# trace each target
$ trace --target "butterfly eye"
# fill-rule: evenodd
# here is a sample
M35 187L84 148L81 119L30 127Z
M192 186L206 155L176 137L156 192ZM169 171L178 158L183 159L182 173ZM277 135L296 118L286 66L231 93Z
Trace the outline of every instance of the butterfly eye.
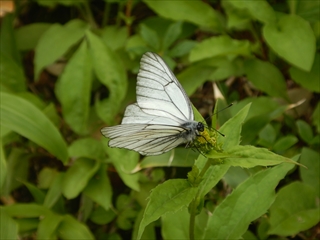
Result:
M204 131L204 127L203 123L200 122L199 121L197 125L197 129L199 132L203 132Z

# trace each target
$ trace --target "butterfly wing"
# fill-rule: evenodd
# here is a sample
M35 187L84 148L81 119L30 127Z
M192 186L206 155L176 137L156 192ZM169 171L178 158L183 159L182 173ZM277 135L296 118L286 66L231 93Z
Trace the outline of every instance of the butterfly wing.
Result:
M186 130L180 127L174 126L158 125L136 124L124 124L111 127L106 127L101 130L102 134L109 138L110 138L109 145L111 147L125 148L136 151L144 155L155 155L163 153L168 151L176 147L181 144L186 142L186 139L180 137L180 134Z
M148 52L143 55L140 64L140 68L137 79L138 79L136 88L137 98L137 103L141 110L146 113L154 116L165 117L175 121L177 125L184 123L186 121L193 121L194 117L190 101L181 85L172 72L162 59L157 54Z

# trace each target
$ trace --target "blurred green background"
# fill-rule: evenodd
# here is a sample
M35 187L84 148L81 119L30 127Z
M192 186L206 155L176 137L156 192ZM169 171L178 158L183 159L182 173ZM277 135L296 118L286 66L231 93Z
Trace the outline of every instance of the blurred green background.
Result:
M263 147L288 158L297 157L308 169L294 167L278 185L275 201L268 211L251 224L242 239L319 239L320 145L320 80L319 76L320 58L319 47L320 25L320 1L285 0L233 1L158 1L108 0L102 1L42 0L22 1L1 1L1 60L0 64L1 90L1 183L1 239L49 239L135 239L150 190L169 179L186 177L199 153L178 147L172 160L171 153L145 158L134 152L121 149L110 149L99 131L102 127L120 124L126 105L135 102L135 87L140 58L147 50L159 54L174 72L194 105L205 119L211 115L215 104L219 110L233 102L231 107L217 115L217 129L249 103L253 103L243 125L241 144ZM221 181L209 193L204 200L207 212L212 212L233 189L264 168L258 167L247 169L231 167ZM167 223L175 217L167 215L146 228L143 239L164 239L183 238L183 234L170 235L173 226Z

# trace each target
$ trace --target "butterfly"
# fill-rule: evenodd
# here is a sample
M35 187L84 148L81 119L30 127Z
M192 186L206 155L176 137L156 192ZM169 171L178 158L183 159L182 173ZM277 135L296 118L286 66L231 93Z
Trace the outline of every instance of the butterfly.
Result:
M109 143L109 147L123 148L136 151L143 155L156 155L164 153L182 144L191 144L204 130L204 124L200 122L194 121L194 115L190 101L187 95L179 82L173 73L162 59L156 53L147 52L142 57L140 63L140 69L137 78L136 92L137 98L137 102L128 106L127 105L121 125L101 128L101 132L105 137L110 138Z

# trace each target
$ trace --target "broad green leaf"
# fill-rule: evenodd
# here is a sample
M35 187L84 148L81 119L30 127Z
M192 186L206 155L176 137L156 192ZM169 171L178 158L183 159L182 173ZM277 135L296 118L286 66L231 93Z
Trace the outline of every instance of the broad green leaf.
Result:
M22 66L17 63L12 57L7 55L2 51L0 51L0 57L1 59L0 64L1 86L1 90L3 91L18 92L22 92L26 90L26 80L23 71Z
M124 149L115 148L111 148L107 146L107 140L105 139L104 138L103 142L105 150L108 155L110 160L114 166L116 168L117 172L125 184L129 187L137 191L140 189L138 179L139 181L139 173L136 173L132 174L132 173L137 165L139 160L139 155L137 152L131 151Z
M73 217L69 215L64 216L64 217L59 225L57 230L59 238L64 239L72 239L76 240L83 239L89 240L91 239L95 239L93 235L88 228L88 226L78 221Z
M282 97L287 99L285 79L279 69L274 66L273 64L256 59L246 60L244 66L245 72L248 78L248 80L252 82L256 88L265 92L271 96L276 97Z
M302 231L309 229L315 225L320 222L320 217L319 213L320 209L318 205L316 204L317 198L315 190L310 186L300 182L293 182L281 189L277 194L276 200L273 204L270 209L270 228L268 232L270 234L276 234L282 236L289 236L297 234Z
M155 51L159 51L160 49L160 40L158 35L157 32L147 26L143 24L140 27L140 34L141 36L144 40L148 46L152 47Z
M189 59L192 62L198 61L203 59L221 56L226 56L231 59L237 56L250 56L251 54L250 45L249 41L245 40L235 40L225 35L221 35L223 36L213 37L209 38L196 45L191 51Z
M202 180L199 185L199 192L198 196L203 197L219 182L226 173L228 170L230 166L226 164L222 164L218 165L214 165L210 166L204 175ZM200 157L196 160L195 164L199 169L201 171L208 160L208 159L204 157L201 155L198 156Z
M249 110L251 106L251 102L244 107L233 117L226 122L219 130L219 131L225 135L224 137L220 135L218 135L218 141L217 139L218 144L223 143L223 149L226 151L240 144L242 125L247 117Z
M283 151L287 150L291 147L298 142L298 138L296 136L292 135L288 135L281 138L275 143L273 147L273 151L280 152L278 151Z
M59 173L55 178L50 187L45 197L43 205L51 209L58 200L61 197L62 193L63 184L64 176L65 173Z
M83 192L86 195L95 202L102 206L105 210L109 209L111 205L112 195L112 190L110 182L108 177L106 173L106 168L105 164L101 164L100 168L97 172L90 180L88 184L85 188Z
M57 229L59 225L64 218L63 216L50 212L50 213L43 217L40 222L38 226L37 233L37 238L40 239L56 239L57 237Z
M300 0L296 0L294 1L287 1L290 11L291 14L295 14L298 15L303 18L309 22L314 22L319 21L320 7L320 2L318 1L310 1Z
M1 107L0 105L1 112L0 116L1 124L5 127L7 127L21 135L27 138L36 143L47 150L52 154L65 163L68 159L67 146L59 131L47 117L36 107L32 104L17 96L1 92Z
M267 1L263 0L257 1L243 1L240 0L236 1L227 1L236 8L248 11L253 18L258 20L264 23L274 23L276 19L276 15L274 11Z
M89 181L99 168L100 164L99 162L84 158L80 158L75 161L75 162L67 171L64 177L63 182L62 191L65 197L69 199L71 199L77 197L80 193L87 185Z
M62 26L59 24L55 24L51 25L49 29L43 33L37 44L35 51L35 61L34 59L35 67L35 79L38 79L41 70L45 67L53 63L64 55L70 47L74 46L78 42L79 42L84 35L85 30L87 26L85 23L77 19L69 21L66 25Z
M315 42L315 37L313 32L308 22L296 15L282 15L279 20L277 24L268 24L264 26L263 31L263 35L267 43L273 50L277 54L286 61L303 70L308 71L311 69L313 63L315 52L316 47Z
M276 167L262 171L250 177L244 182L241 184L216 207L213 213L209 218L207 223L204 228L205 234L204 239L239 239L247 230L251 222L253 221L265 213L273 202L275 197L274 189L278 184L280 180L284 178L286 174L295 165L283 164Z
M0 238L3 239L19 239L19 237L18 233L19 227L16 221L13 220L7 213L5 207L0 206L0 223L1 221L0 228Z
M163 239L189 239L189 229L190 213L189 213L187 208L184 208L176 212L170 212L166 214L161 217L161 224L162 222L161 233ZM208 213L202 210L200 214L196 216L195 223L195 239L203 239L203 233L204 235L203 227L206 223L208 218Z
M110 49L114 51L120 49L124 47L128 37L128 32L127 27L122 27L120 28L114 25L110 25L103 29L102 30L101 37L103 41Z
M306 122L300 119L296 121L296 124L299 136L303 139L302 140L306 142L306 143L310 143L313 137L313 134L311 126Z
M267 148L271 148L273 146L277 136L277 133L273 126L271 124L267 124L259 133L259 139L258 144L262 146Z
M197 188L193 188L187 180L183 179L175 179L173 180L169 180L159 185L153 189L150 195L150 199L145 210L143 218L140 224L138 235L138 239L140 239L145 227L150 223L156 220L163 215L169 212L176 212L182 208L189 205L189 204L194 197L197 191Z
M51 185L53 182L55 178L59 173L60 172L56 169L47 167L45 167L41 169L38 175L38 185L37 183L38 188L43 189L48 189Z
M276 165L282 163L288 163L299 164L292 160L276 154L264 148L259 148L252 146L248 146L250 145L243 146L239 145L232 148L228 149L228 154L232 155L232 157L224 158L223 161L224 164L228 164L232 166L239 166L245 168L251 168L257 166L269 166Z
M48 30L51 25L52 24L46 23L33 23L21 27L16 29L15 30L15 35L17 43L17 48L21 51L31 50L35 48L39 40L46 30Z
M178 41L180 42L178 43L169 50L169 56L174 57L180 57L185 55L189 53L197 43L195 41L189 40L185 39L187 40Z
M211 7L210 5L200 1L147 1L143 1L155 12L159 15L163 17L171 19L177 21L187 21L205 28L211 31L219 32L223 31L224 27L222 16Z
M181 33L182 27L182 22L178 21L179 22L172 23L168 28L163 38L162 48L163 50L167 50L178 38Z
M93 210L90 216L90 220L95 223L100 225L104 225L109 223L110 222L115 219L116 215L116 214L113 209L110 208L107 210L101 206L100 206Z
M91 72L92 68L91 59L88 50L86 41L83 41L79 48L72 57L69 62L66 66L56 85L55 90L57 96L62 105L62 112L65 120L69 125L72 130L81 135L88 133L87 127L87 123L89 115L90 101L91 87L92 77Z
M89 43L89 48L92 60L93 66L94 71L99 81L107 87L109 91L109 97L100 101L101 100L96 99L95 106L98 116L104 121L110 123L114 121L114 117L118 112L122 101L125 97L127 90L127 79L125 70L122 64L115 53L108 48L98 37L91 32L87 31L86 35L88 39Z
M68 148L69 156L75 158L84 157L97 160L101 160L105 158L105 155L101 141L99 141L93 138L82 138L74 141L71 144Z
M313 64L313 65L310 71L307 71L301 70L295 67L291 67L289 70L291 76L293 80L305 88L311 91L319 93L320 91L320 86L319 82L320 76L320 54L316 54Z
M6 206L5 209L6 212L9 216L14 217L27 218L31 218L40 217L50 213L50 210L47 208L43 206L37 204L31 203L22 203L18 204L15 204Z
M320 160L320 156L319 152L313 150L308 148L303 148L301 154L300 162L307 167L307 169L303 168L299 168L302 181L302 182L311 186L315 189L316 192L318 197L320 197L320 163L319 158Z
M177 75L177 77L182 85L184 89L189 96L195 92L199 87L203 85L205 81L207 81L209 77L212 73L214 70L214 68L210 66L206 66L199 64L195 64L185 69Z

